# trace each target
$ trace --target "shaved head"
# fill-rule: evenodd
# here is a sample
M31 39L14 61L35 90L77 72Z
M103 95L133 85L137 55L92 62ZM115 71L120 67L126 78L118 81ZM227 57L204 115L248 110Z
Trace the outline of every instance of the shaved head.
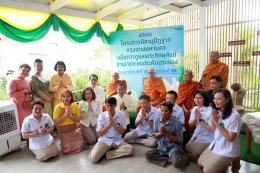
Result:
M211 51L210 54L210 62L213 63L218 62L218 61L220 57L219 52L217 51Z
M193 74L191 70L185 70L184 75L184 81L187 82L191 82L193 77Z
M155 68L149 68L148 70L148 74L149 78L151 78L155 77L156 73L156 72Z
M193 72L190 70L185 70L185 74L191 75L193 78Z
M119 73L118 72L114 72L112 75L112 81L115 82L119 80Z

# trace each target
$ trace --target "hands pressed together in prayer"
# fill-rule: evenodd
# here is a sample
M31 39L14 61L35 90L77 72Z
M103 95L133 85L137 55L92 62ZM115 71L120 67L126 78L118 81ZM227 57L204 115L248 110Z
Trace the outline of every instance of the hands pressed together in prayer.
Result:
M165 126L164 125L160 125L160 129L159 133L160 133L165 136L166 136L168 132Z
M146 112L144 108L142 108L141 111L142 119L146 119L147 117L147 116Z
M201 118L201 114L198 108L197 108L194 113L195 114L195 118L198 122Z
M42 135L46 133L46 129L41 126L40 126L37 131L37 134Z
M88 111L92 112L93 114L93 109L91 104L91 100L86 101L88 102Z
M216 109L212 109L212 120L213 124L218 125L219 121L218 111Z
M107 125L110 127L115 126L116 123L113 117L109 111L108 115L109 113L109 118L107 120Z
M124 103L123 101L120 105L120 110L125 110L126 108L125 104Z
M62 87L67 89L67 87L62 81L61 79L59 86L59 88L63 88Z

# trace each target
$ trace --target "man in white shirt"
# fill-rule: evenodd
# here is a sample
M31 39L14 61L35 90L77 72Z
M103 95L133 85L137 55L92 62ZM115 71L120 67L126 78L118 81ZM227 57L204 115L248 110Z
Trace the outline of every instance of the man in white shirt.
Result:
M168 90L166 97L166 101L172 103L173 105L173 109L172 116L179 120L184 126L185 121L184 123L185 119L183 110L179 105L175 104L176 100L178 97L178 96L177 92L176 92L172 90L170 90L169 92Z
M172 105L173 103L173 110L171 115L181 122L183 125L183 140L182 142L183 144L184 149L191 136L186 130L184 126L185 122L185 117L183 109L177 104L176 105L176 101L178 97L177 91L176 93L174 90L170 90L169 92L168 90L166 97L166 101L171 103Z
M106 94L105 96L105 92L103 88L99 86L97 86L98 80L98 76L96 74L92 74L89 76L89 80L90 86L94 91L96 95L96 100L100 102L102 106L104 103Z
M122 135L125 131L126 128L125 117L123 113L115 110L117 103L116 99L113 97L109 97L105 99L106 111L100 114L97 121L97 128L96 126L97 133L99 137L98 141L92 150L90 151L89 156L91 162L96 163L100 160L100 159L105 153L107 160L125 156L133 155L134 153L134 147L123 141Z
M117 93L119 93L114 96L115 97L117 101L117 105L116 110L118 110L123 112L125 116L126 125L127 127L125 133L123 135L130 131L130 118L129 116L130 112L134 111L134 104L131 96L126 94L125 93L125 86L122 84L118 84L117 87Z
M136 143L144 145L148 147L156 147L157 143L156 144L156 139L152 136L153 132L153 123L154 119L160 116L160 111L151 105L151 101L149 96L145 95L142 95L139 99L141 105L141 109L138 114L136 119L135 124L137 128L131 132L127 133L124 138L126 142L131 143Z

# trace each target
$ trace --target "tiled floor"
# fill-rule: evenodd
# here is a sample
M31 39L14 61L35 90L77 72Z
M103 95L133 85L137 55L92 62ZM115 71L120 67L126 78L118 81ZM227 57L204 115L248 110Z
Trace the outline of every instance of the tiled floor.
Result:
M150 149L146 147L138 145L134 145L135 147L135 155L130 157L116 159L107 161L108 160L104 159L97 164L92 164L89 160L88 156L89 150L76 154L64 155L60 153L59 157L50 160L46 162L41 162L37 161L27 147L23 147L21 151L15 151L3 156L2 161L0 161L0 173L12 173L16 172L23 173L29 173L33 172L38 173L44 172L59 173L69 173L73 172L82 173L80 172L89 173L99 173L103 172L110 173L122 173L123 171L126 173L155 173L159 172L168 173L178 173L183 172L190 173L188 172L196 173L203 172L195 163L190 163L189 166L182 170L175 169L172 165L168 164L165 168L153 164L146 161L144 157L144 153ZM260 173L260 166L241 161L241 166L240 173ZM230 173L230 166L226 172L226 173Z

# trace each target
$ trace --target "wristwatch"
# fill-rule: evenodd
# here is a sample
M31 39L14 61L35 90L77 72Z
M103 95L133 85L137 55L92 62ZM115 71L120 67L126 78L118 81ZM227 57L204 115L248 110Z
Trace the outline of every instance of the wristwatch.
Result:
M116 127L120 126L120 123L117 122L116 125Z
M202 120L200 117L199 122L205 122L203 118Z
M147 119L149 118L144 118L145 121L149 120Z

